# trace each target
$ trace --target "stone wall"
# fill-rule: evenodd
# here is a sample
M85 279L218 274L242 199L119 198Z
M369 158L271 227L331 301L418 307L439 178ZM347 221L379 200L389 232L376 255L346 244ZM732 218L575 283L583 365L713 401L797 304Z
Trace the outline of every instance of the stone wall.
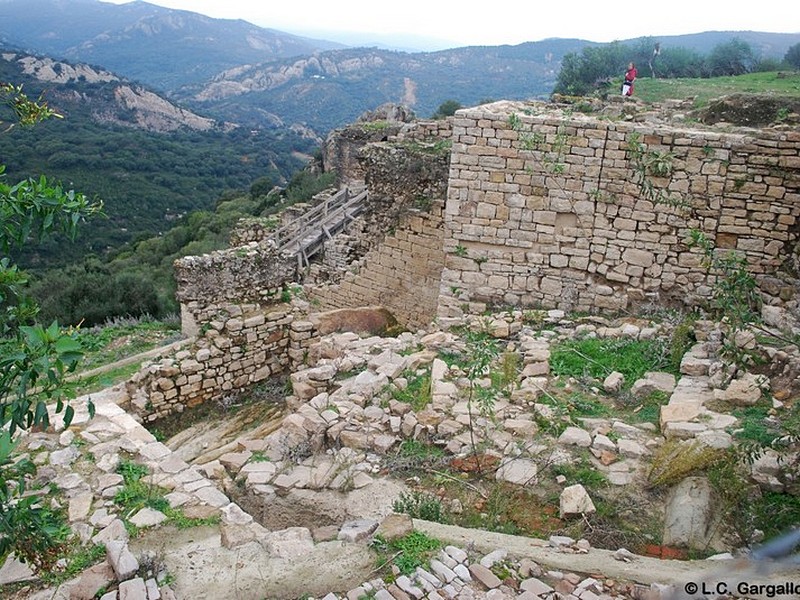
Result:
M408 327L422 327L429 324L435 315L438 300L441 271L444 263L443 242L442 201L432 203L427 211L411 209L401 217L393 232L388 235L345 273L338 284L309 284L305 286L306 293L312 304L320 310L364 306L382 306L388 309L400 323Z
M284 371L289 364L288 351L291 328L294 318L289 304L223 303L207 305L194 314L203 325L192 345L186 349L147 365L127 383L132 404L131 409L146 421L153 421L208 401L224 401L226 396L233 398L243 389Z
M769 301L794 303L795 280L782 274L781 268L794 251L798 236L797 220L800 213L800 133L793 131L703 131L594 118L577 114L536 113L537 105L503 102L458 112L453 123L453 142L448 193L444 216L446 260L442 276L439 316L445 319L484 310L487 305L537 306L582 311L621 311L645 302L696 303L709 296L710 288L701 250L686 243L693 229L701 232L722 251L735 250L743 255Z
M306 280L306 292L312 303L322 309L368 306L385 306L404 326L419 327L429 324L435 315L443 260L443 226L442 217L449 167L449 124L445 121L407 127L390 141L371 144L360 149L359 159L369 192L369 204L364 214L346 236L338 236L326 243L325 254Z

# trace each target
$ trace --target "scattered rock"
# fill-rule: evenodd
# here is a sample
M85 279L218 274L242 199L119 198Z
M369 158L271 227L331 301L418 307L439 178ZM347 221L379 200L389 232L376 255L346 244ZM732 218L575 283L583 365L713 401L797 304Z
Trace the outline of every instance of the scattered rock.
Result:
M567 446L590 447L592 443L592 439L590 433L583 429L569 425L558 438L559 443Z
M636 381L631 388L631 393L637 398L644 398L655 392L660 392L666 394L671 394L674 390L676 386L675 376L670 373L658 372L647 372L642 379Z
M559 511L560 517L594 513L596 509L588 493L582 484L575 484L564 489L561 494L559 500Z
M617 394L621 390L625 380L624 376L622 373L614 371L608 376L606 378L603 383L604 392L611 394Z
M28 565L16 559L12 553L6 559L0 571L0 586L35 579L35 575Z
M337 539L348 542L357 542L367 538L377 529L379 525L378 521L370 519L362 519L358 520L352 521L343 524L339 532Z
M475 563L470 565L468 569L473 579L479 582L488 590L498 588L502 583L500 579L486 567L478 563Z
M126 541L121 541L113 540L106 543L106 553L108 562L116 575L118 581L122 582L130 578L135 574L139 567L139 563L130 551Z
M519 485L530 485L535 482L538 472L538 467L533 461L519 458L506 461L501 465L496 472L496 479L499 481L505 481Z
M379 535L388 541L392 541L396 539L404 537L413 531L413 522L410 516L405 514L392 513L383 519L378 527L375 531L375 536Z

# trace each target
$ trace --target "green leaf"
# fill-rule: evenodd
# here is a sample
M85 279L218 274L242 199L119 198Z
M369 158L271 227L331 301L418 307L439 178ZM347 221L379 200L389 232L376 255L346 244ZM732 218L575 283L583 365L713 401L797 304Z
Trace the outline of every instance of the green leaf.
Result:
M71 405L67 405L64 415L63 420L65 427L69 427L74 417L74 413L75 413L74 409Z
M81 353L81 346L79 342L71 337L66 335L62 335L56 340L55 347L56 352L61 355L72 353Z
M46 405L44 401L39 401L36 406L36 407L33 419L33 425L43 424L44 426L49 425L49 419Z

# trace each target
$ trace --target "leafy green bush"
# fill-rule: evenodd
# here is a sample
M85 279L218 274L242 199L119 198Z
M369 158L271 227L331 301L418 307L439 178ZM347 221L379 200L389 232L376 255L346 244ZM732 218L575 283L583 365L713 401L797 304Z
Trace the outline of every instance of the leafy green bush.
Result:
M24 496L26 478L34 474L36 469L33 463L27 458L17 459L13 457L15 446L8 431L1 431L0 436L0 559L11 552L20 560L43 572L49 571L61 555L70 535L70 529L62 514L54 511L46 504L46 499L38 495Z

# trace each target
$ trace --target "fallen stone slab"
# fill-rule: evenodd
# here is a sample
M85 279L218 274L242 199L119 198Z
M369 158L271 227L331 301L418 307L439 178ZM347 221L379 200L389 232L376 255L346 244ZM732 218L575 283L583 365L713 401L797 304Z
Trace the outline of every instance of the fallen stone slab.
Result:
M111 584L116 582L116 575L112 567L108 561L104 561L87 569L81 573L76 584L70 589L70 600L93 600L98 592L103 589L107 589Z
M538 472L538 468L535 462L526 459L518 458L504 462L496 471L496 480L503 481L519 485L529 485L535 482Z
M142 509L130 518L130 522L137 527L142 528L155 526L163 522L168 518L160 511L147 507Z
M475 563L470 565L468 569L473 579L479 582L488 590L498 588L502 583L500 579L488 568L478 563Z
M371 519L361 519L350 521L343 524L337 537L339 540L352 543L360 541L367 538L377 529L379 525L378 521Z
M386 516L374 532L376 536L380 535L384 540L391 541L404 537L413 531L413 522L410 516L406 514L393 513Z
M139 577L120 583L118 591L118 596L119 600L148 600L148 597L146 585L143 579Z
M591 446L592 442L591 434L587 431L581 428L570 426L565 429L558 439L558 443L564 445L569 445L587 448Z
M552 592L554 588L537 578L533 577L522 581L520 584L520 590L533 593L537 596L543 596Z
M113 570L116 575L118 581L124 581L132 577L137 571L139 567L139 563L129 549L127 542L114 540L106 543L106 553L107 559Z
M671 394L674 390L676 386L675 376L670 373L660 372L646 372L643 377L635 382L631 388L631 393L637 398L644 398L656 392L660 392L666 394Z
M7 558L0 569L0 585L4 585L36 579L34 573L28 565L17 559L11 553Z

